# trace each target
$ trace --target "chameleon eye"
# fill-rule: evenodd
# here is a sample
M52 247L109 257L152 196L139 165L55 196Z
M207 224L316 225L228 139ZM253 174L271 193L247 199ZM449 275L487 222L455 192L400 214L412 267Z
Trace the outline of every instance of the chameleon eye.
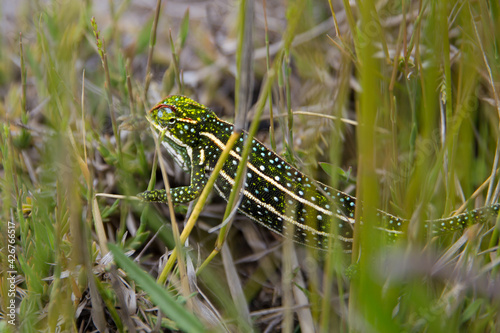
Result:
M154 107L154 108L150 110L150 113L154 115L155 112L157 114L155 115L159 118L163 118L166 117L175 113L175 108L169 105L163 104L159 104Z
M168 121L168 123L172 125L175 124L176 120L173 116L172 119L171 117Z

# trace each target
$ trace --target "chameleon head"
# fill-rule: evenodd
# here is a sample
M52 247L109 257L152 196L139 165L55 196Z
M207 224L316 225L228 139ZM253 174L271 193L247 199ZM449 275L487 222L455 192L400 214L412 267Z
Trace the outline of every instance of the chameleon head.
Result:
M181 146L192 146L199 138L199 133L204 121L209 117L213 115L212 111L200 104L184 96L173 95L164 99L149 111L147 118L160 135L164 133L166 137Z

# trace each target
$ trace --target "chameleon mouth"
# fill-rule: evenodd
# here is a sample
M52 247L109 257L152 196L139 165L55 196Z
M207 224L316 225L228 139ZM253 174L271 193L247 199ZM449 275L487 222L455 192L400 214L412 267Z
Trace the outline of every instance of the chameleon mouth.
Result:
M167 137L168 139L172 141L176 144L182 147L188 147L188 145L184 143L172 134L167 128L168 127L163 127L161 126L148 115L146 115L146 118L149 123L154 127L156 131L153 131L155 135L159 138L163 136Z
M148 122L156 128L158 129L159 128L159 124L157 127L157 125L150 115L148 114L145 116Z
M167 128L168 127L163 127L159 125L157 121L153 120L152 116L146 115L146 118L149 123L160 133L164 133L163 132L167 133L169 132Z

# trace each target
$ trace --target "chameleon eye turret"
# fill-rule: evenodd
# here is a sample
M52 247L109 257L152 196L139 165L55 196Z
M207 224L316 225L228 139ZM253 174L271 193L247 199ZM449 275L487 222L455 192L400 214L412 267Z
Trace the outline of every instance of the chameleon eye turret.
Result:
M247 170L246 181L242 190L243 197L238 209L251 219L279 234L286 234L285 229L293 226L293 240L307 245L327 250L331 240L341 242L346 252L350 252L352 247L356 198L318 182L299 171L270 149L256 139L252 139L252 150L247 162ZM185 171L191 173L191 182L189 186L179 187L169 189L174 203L182 203L192 201L200 195L233 130L233 125L218 118L210 109L184 96L169 96L154 107L150 112L148 118L158 135L164 133L162 143L173 158ZM485 222L498 215L500 203L447 218L425 221L429 234L434 235L461 229L471 224ZM234 185L237 168L242 159L241 155L245 138L248 134L243 132L231 151L215 183L215 187L220 196L227 200ZM389 240L394 240L403 235L409 221L380 210L376 213L380 223L378 228L387 234ZM138 195L146 201L166 202L167 198L165 190L153 190ZM330 230L337 230L333 235Z
M149 111L150 122L154 124L158 124L163 129L176 123L176 116L174 107L172 106L160 103Z

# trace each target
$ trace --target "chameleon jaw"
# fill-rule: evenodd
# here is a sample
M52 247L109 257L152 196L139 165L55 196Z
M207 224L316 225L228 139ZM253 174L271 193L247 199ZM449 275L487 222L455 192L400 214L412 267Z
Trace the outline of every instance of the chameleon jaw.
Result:
M190 147L188 145L184 143L176 137L173 135L171 133L167 128L168 127L162 127L149 116L146 116L146 118L151 125L155 128L157 132L153 132L159 137L161 137L165 136L170 140L182 147L186 148Z
M188 145L184 143L176 137L170 133L166 127L162 127L149 116L146 116L146 118L150 124L154 127L153 134L157 137L168 152L174 159L177 164L185 171L189 171L187 167L192 161L192 148ZM173 147L169 142L169 141L176 145L185 149L189 159L189 162L186 162L184 157L177 150L178 148Z

